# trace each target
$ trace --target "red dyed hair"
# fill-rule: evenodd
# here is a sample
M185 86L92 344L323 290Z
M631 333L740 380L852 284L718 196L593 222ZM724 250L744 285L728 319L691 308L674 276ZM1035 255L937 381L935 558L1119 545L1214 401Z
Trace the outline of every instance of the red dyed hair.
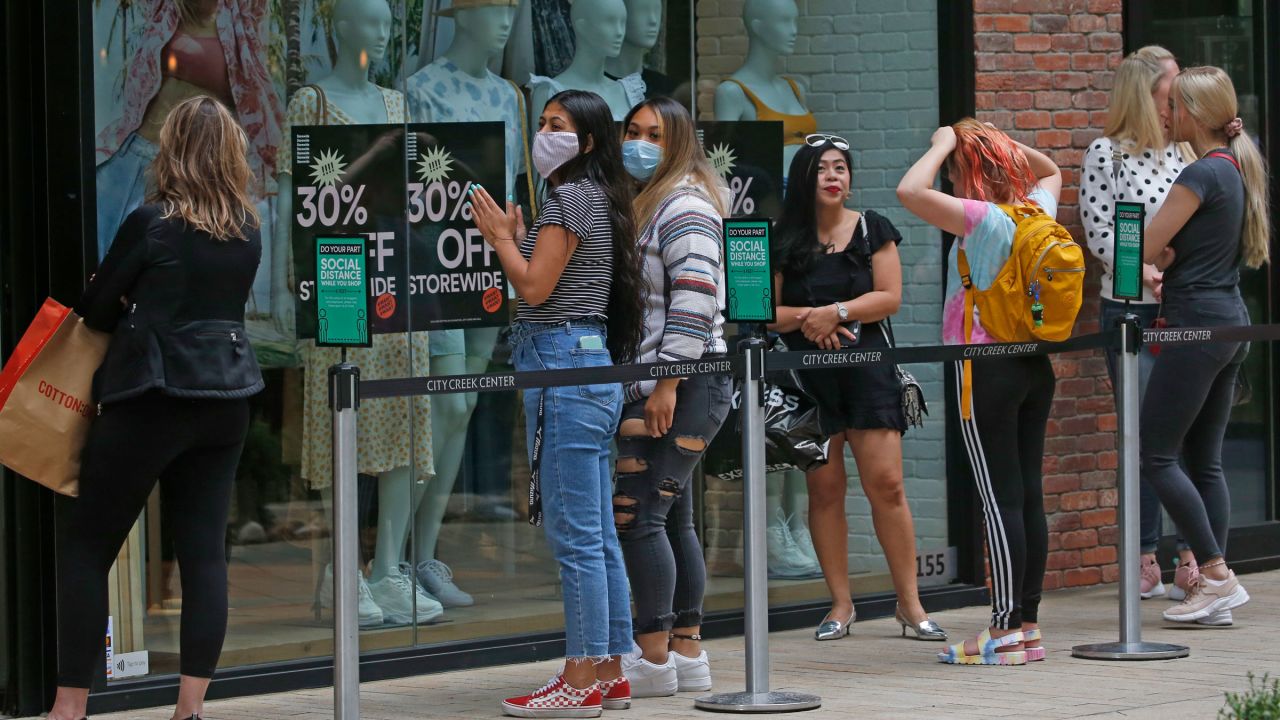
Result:
M1024 153L1004 132L972 118L965 118L953 125L957 140L957 146L950 159L949 173L952 181L967 198L1002 203L1025 201L1036 185L1037 180Z

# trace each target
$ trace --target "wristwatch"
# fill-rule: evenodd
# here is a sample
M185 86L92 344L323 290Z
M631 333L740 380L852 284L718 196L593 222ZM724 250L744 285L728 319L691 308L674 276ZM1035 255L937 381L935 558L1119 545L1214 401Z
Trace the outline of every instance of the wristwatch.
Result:
M836 307L839 318L842 322L849 320L849 313L846 307L842 304L837 302L838 303L834 303L835 307Z

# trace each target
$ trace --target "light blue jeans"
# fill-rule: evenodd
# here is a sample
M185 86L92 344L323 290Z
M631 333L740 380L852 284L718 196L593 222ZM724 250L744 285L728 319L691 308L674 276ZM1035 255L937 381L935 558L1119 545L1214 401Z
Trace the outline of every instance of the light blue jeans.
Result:
M528 448L533 448L540 399L543 403L543 441L540 463L540 477L544 532L559 564L565 615L566 658L600 658L632 651L630 596L626 570L613 519L610 446L620 419L622 392L620 383L530 389L524 392ZM599 321L583 320L554 324L517 321L513 326L514 366L519 371L611 366L608 350L581 347L583 337L597 336L603 345L605 326Z
M97 167L95 180L97 200L97 241L99 262L104 258L118 231L127 216L144 202L148 180L146 172L158 154L158 147L135 132L128 136L114 155Z

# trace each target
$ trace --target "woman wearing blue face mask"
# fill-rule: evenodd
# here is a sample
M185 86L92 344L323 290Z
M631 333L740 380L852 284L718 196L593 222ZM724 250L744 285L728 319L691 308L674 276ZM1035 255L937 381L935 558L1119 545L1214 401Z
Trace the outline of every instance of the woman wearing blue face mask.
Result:
M471 196L476 226L495 250L520 299L512 333L514 366L520 371L597 367L634 360L640 343L642 278L631 209L631 188L623 181L619 140L608 105L594 93L570 90L551 97L542 113L533 145L533 163L552 188L532 229L526 235L519 212L508 199L504 210L480 187ZM613 523L610 447L622 405L622 387L615 383L525 390L524 399L531 473L531 521L540 518L559 566L565 614L566 658L564 670L538 691L503 702L505 713L520 717L596 717L603 708L629 708L630 691L619 661L632 647L629 595L623 558Z
M710 666L699 642L706 571L701 547L693 524L692 471L726 417L733 392L727 374L627 383L618 443L619 452L613 510L636 606L635 628L638 651L622 660L634 697L670 695L682 691L710 689ZM727 189L706 160L687 109L669 98L657 97L635 106L624 120L623 164L639 185L634 214L648 290L644 295L645 321L638 362L697 360L724 354L723 323L722 217L727 211Z

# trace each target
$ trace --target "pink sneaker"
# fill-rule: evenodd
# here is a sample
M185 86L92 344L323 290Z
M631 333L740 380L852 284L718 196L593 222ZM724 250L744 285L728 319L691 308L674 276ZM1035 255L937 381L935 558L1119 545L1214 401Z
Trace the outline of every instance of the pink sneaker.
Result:
M527 718L594 718L602 715L602 695L597 684L593 683L590 687L579 689L568 685L562 675L558 675L542 687L528 695L505 699L502 704L504 712L508 715Z
M1160 568L1154 558L1144 556L1141 561L1140 576L1140 598L1145 599L1166 595L1166 587L1162 582Z
M1200 576L1197 563L1194 559L1188 562L1180 564L1176 569L1173 587L1168 589L1168 597L1171 601L1180 602L1186 598L1188 593L1198 580Z

